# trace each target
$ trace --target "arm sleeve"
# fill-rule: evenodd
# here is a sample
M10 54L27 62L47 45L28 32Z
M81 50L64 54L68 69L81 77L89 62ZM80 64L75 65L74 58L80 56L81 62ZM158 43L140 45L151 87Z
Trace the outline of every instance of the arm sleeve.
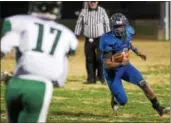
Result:
M1 39L1 43L0 41L1 45L1 52L5 53L5 54L11 51L12 48L17 47L19 46L20 38L20 34L22 26L21 25L21 20L19 19L15 16L11 16L11 17L6 18L3 23L1 33L2 38Z
M103 35L100 39L99 48L101 51L103 55L103 57L101 58L106 59L111 58L113 53L114 52L105 50L105 39Z
M131 42L135 33L134 28L132 26L128 25L127 27L128 39L129 41L130 39L130 43Z
M104 51L103 54L103 59L106 59L111 58L113 53L111 51L109 52Z
M20 33L22 32L22 28L24 28L20 25L24 24L23 20L22 20L16 16L12 16L7 18L6 18L3 23L1 32L1 36L5 35L7 32L14 31Z
M9 19L5 19L2 25L1 36L5 35L6 33L12 30L12 24L10 20Z
M74 54L78 45L78 41L75 35L71 32L70 31L70 36L69 41L70 39L69 44L69 53ZM69 54L68 53L68 55L69 55Z
M107 14L104 8L103 11L103 15L104 25L104 29L105 33L109 32L110 30L109 19Z
M75 29L75 33L74 31L75 35L80 35L83 27L83 20L84 10L83 8L80 14L76 23Z

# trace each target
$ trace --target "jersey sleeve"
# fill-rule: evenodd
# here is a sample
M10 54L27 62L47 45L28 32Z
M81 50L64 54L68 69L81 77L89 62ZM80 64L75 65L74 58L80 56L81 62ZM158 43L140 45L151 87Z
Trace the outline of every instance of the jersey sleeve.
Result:
M5 19L2 26L1 35L2 36L1 41L1 52L6 53L10 52L13 47L15 47L19 46L20 36L21 28L20 21L17 17L13 16L11 17L9 17Z
M135 33L134 28L132 26L128 25L127 28L128 41L129 40L131 42Z
M128 26L128 32L130 35L134 35L135 33L134 28L132 26Z
M114 46L115 48L115 40L112 40L107 33L105 34L102 36L101 36L100 40L99 47L102 52L109 52L115 50Z
M104 28L106 33L110 31L110 25L109 18L107 14L105 9L103 8L102 7L103 13L103 14Z
M11 51L12 49L12 48L20 46L19 45L20 39L20 35L17 33L13 31L9 31L11 32L7 32L1 39L1 52L5 53L5 54Z
M2 36L6 34L7 32L14 31L18 33L20 33L22 31L21 27L22 29L21 23L23 23L23 21L16 16L11 16L13 17L9 17L4 20L2 27L1 34Z
M80 14L76 23L75 29L75 33L76 35L80 35L82 31L83 27L83 21L85 10L86 9L82 9Z
M5 19L2 25L1 36L5 35L6 33L12 30L12 25L10 20L9 19Z
M69 34L68 38L69 36L69 53L75 53L76 50L78 45L78 41L76 37L73 32L69 30L68 34Z

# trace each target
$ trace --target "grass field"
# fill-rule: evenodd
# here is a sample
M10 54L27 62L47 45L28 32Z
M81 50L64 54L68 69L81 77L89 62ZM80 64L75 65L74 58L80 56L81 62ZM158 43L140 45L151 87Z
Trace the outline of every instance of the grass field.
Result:
M128 102L126 106L122 107L117 115L113 112L110 106L110 93L107 85L101 85L99 81L96 85L86 85L82 83L86 81L86 72L84 63L83 42L80 41L76 56L69 59L70 63L69 62L70 67L68 76L67 81L64 87L54 89L53 99L49 111L48 118L48 122L52 122L65 123L71 122L88 123L95 122L99 123L104 122L138 122L142 123L147 122L154 122L159 123L166 122L170 122L170 115L166 115L160 118L157 113L153 110L150 103L146 98L141 90L137 87L128 83L124 82L124 87L127 93L128 98ZM151 86L158 97L159 101L165 106L169 106L170 102L170 42L163 42L147 41L135 40L135 45L143 52L147 55L147 61L143 61L138 57L131 52L131 61L142 73L144 77ZM9 71L13 70L14 66L14 61L11 56L7 56L1 63L1 71L5 70ZM6 113L4 101L4 96L5 86L1 83L1 122L6 123Z

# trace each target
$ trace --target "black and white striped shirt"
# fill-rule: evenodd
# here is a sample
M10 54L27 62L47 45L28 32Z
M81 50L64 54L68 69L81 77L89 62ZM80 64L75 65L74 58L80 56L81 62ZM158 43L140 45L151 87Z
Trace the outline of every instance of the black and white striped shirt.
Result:
M104 34L105 33L110 31L109 23L109 19L106 13L105 9L99 6L98 7L96 10L90 10L87 8L82 9L82 10L78 18L75 29L75 33L76 35L80 35L83 30L83 34L85 37L92 38L96 38Z

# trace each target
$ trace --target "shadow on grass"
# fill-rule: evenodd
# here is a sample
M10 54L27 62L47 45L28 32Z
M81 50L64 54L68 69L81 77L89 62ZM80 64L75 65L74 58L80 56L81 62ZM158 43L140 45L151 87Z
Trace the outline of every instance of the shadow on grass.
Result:
M73 77L68 77L67 80L69 82L85 82L86 81L86 77L84 76L78 76L80 77L76 76L71 76Z
M68 112L64 111L51 111L51 114L56 115L60 115L58 116L63 115L74 117L91 117L89 118L94 117L101 117L105 118L110 117L109 115L99 114L86 113L82 112L70 112L66 111Z
M5 114L5 109L1 109L0 112L0 114Z

